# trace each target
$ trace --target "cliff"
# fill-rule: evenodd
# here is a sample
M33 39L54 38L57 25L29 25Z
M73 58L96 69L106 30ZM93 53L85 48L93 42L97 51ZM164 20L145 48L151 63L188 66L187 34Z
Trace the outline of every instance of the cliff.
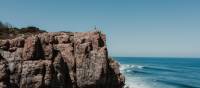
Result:
M14 39L0 40L0 88L123 88L124 82L124 75L123 77L119 70L119 65L115 60L109 59L107 50L106 45L106 39L105 35L99 32L56 32L52 33L42 33L35 35L15 37Z

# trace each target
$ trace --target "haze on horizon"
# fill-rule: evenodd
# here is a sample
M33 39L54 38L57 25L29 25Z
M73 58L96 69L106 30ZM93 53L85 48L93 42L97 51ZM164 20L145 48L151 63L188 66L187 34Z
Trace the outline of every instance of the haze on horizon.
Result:
M119 56L154 57L200 57L200 0L117 0L113 1L109 0L63 0L58 1L54 0L2 0L0 4L0 21L7 22L15 26L20 27L28 26L33 25L45 30L52 32L59 31L89 31L93 29L95 25L104 32L107 36L107 42L110 56Z

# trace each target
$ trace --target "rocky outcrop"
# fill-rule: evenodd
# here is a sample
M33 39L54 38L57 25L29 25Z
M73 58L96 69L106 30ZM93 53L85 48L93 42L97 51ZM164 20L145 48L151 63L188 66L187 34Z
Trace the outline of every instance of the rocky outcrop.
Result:
M36 35L32 35L28 37L18 37L14 39L8 40L0 40L0 88L123 88L124 82L124 78L119 70L119 64L115 61L108 58L108 54L106 46L106 40L105 35L101 33L96 31L97 32L73 32L75 33L67 32L43 33Z

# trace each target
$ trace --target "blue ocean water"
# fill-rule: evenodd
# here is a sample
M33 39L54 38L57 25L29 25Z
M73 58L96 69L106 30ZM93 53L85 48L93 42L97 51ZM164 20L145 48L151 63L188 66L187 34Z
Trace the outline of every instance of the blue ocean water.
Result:
M200 88L200 58L161 58L155 57L157 58L151 57L115 57L114 59L118 61L121 65L120 69L123 74L125 75L126 79L126 86L129 86L129 88Z

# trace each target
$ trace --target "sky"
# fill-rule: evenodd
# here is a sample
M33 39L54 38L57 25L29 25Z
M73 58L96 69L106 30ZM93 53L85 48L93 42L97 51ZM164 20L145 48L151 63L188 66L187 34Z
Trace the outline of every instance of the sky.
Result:
M7 22L17 27L32 26L36 26L42 29L46 30L50 32L63 31L81 32L86 31L91 31L95 26L106 34L107 38L107 44L110 56L138 57L200 57L200 0L0 0L0 20L3 22Z

